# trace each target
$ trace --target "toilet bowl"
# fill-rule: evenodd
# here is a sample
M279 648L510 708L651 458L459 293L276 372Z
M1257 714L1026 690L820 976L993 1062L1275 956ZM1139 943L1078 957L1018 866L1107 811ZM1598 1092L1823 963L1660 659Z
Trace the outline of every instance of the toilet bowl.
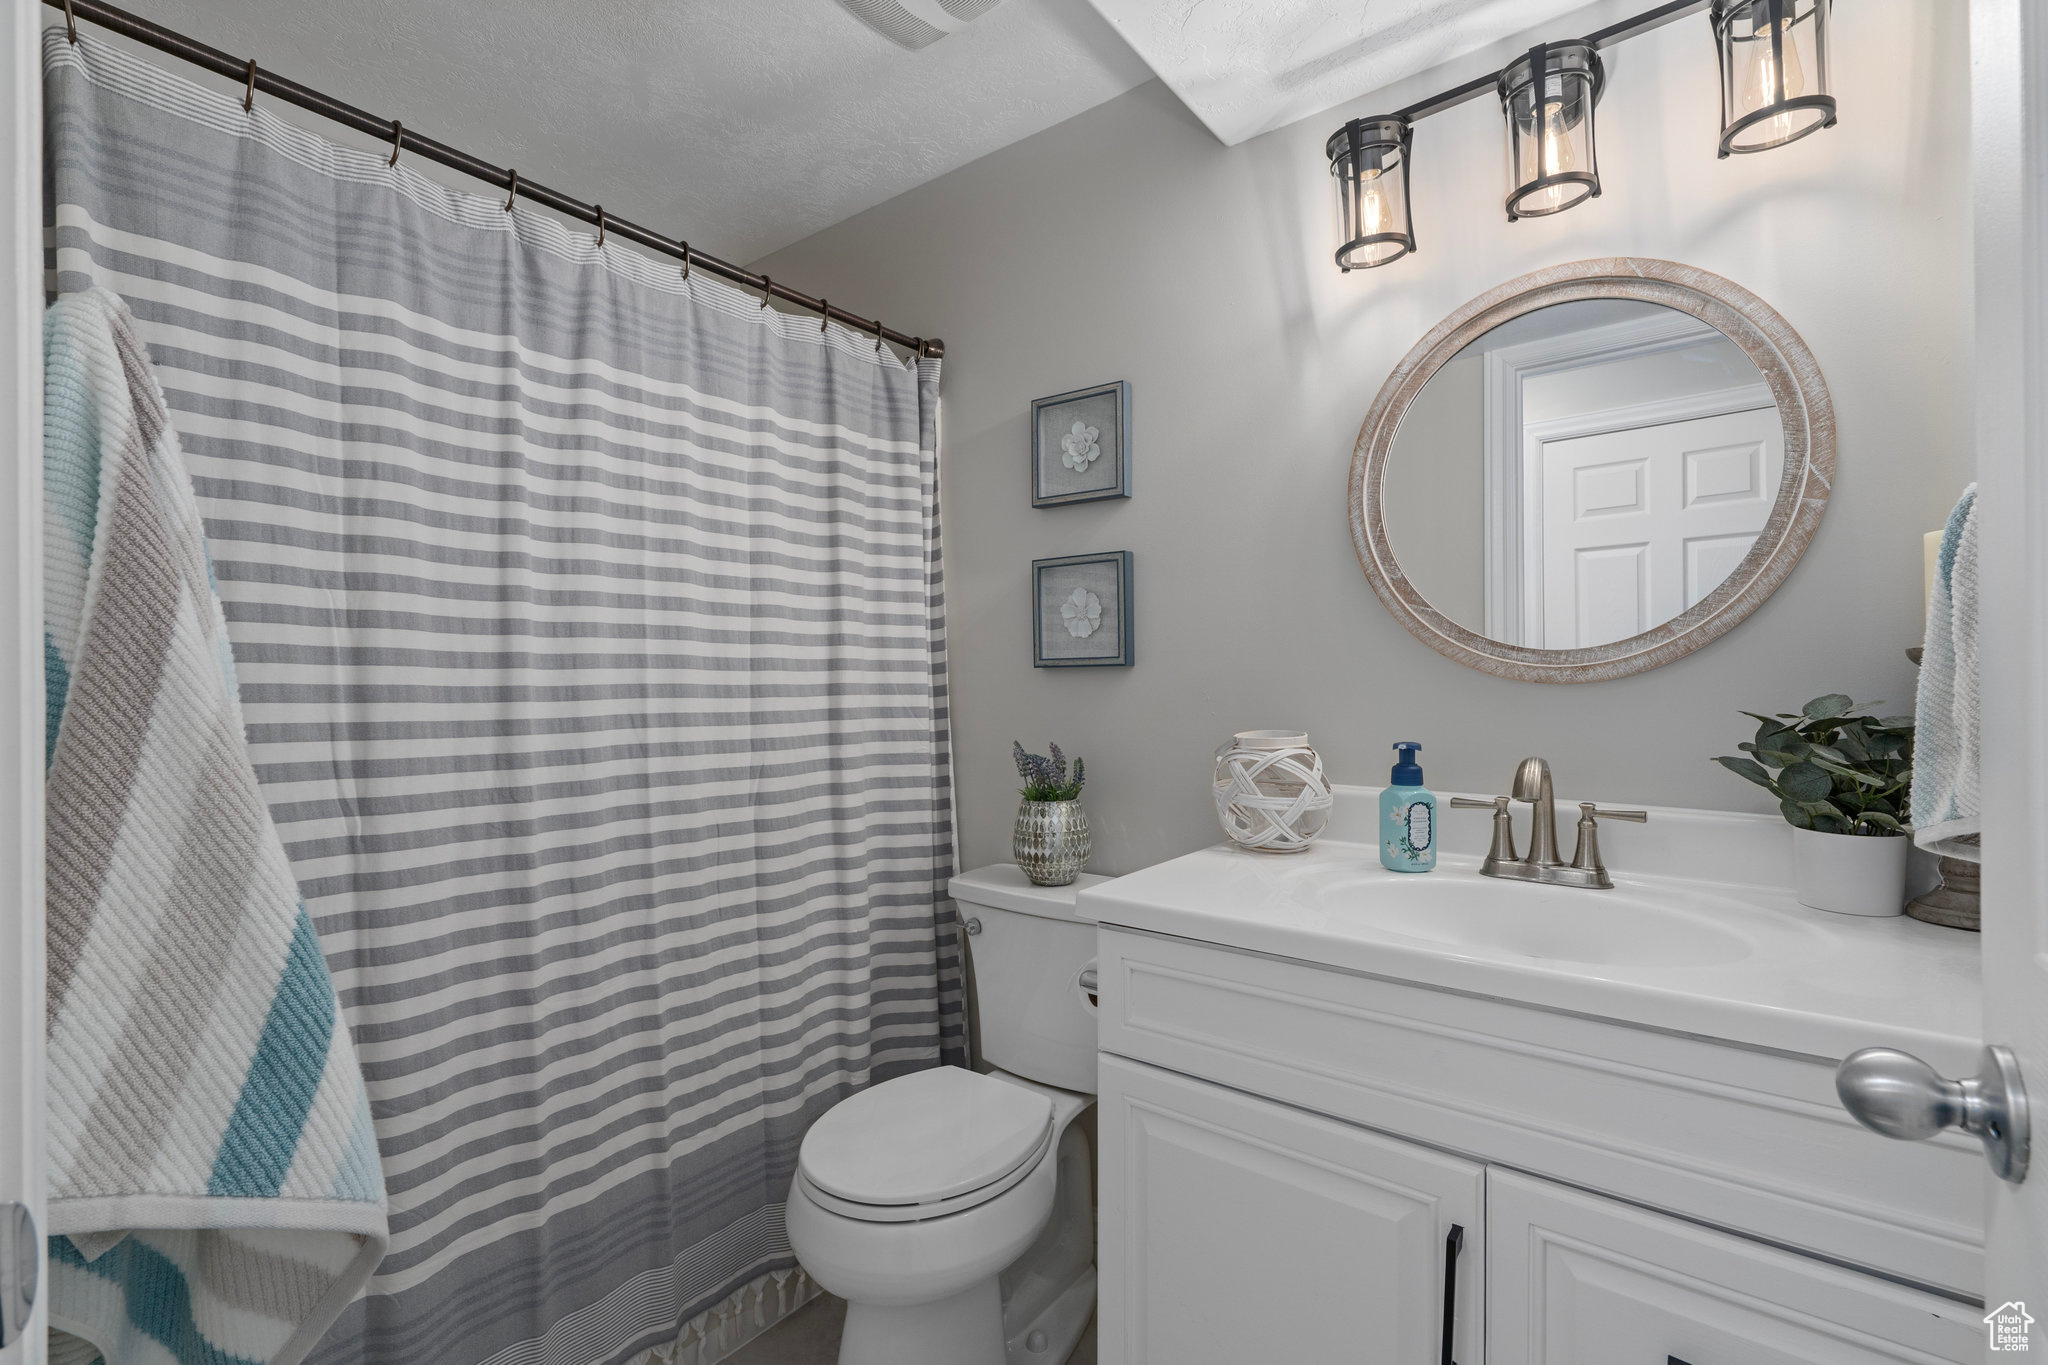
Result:
M839 1365L1062 1365L1092 1315L1095 1291L1092 1162L1086 1137L1074 1122L1094 1103L1094 1001L1082 978L1093 963L1094 927L1074 915L1075 887L1034 888L1011 865L954 877L952 891L968 924L981 1000L983 1052L991 1061L1026 1073L937 1067L882 1082L835 1105L806 1133L786 1206L788 1235L799 1262L819 1285L848 1301Z

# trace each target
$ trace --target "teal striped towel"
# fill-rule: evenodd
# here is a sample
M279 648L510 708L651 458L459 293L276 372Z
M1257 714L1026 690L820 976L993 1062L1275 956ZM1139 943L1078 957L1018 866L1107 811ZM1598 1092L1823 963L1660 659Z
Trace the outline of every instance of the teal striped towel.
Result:
M365 1086L317 940L248 757L225 624L189 479L144 349L118 296L99 288L54 303L45 321L48 1045L52 1360L120 1365L294 1365L368 1280L388 1243L387 1210Z
M1981 862L1979 767L1979 609L1977 489L1973 483L1964 493L1948 518L1939 548L1924 637L1916 709L1916 734L1910 815L1915 842L1921 849L1971 862Z

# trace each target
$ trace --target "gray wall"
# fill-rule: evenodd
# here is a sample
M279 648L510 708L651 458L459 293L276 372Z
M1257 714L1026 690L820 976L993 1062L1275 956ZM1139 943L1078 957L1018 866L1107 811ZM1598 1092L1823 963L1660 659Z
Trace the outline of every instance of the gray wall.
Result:
M1089 760L1097 871L1123 872L1215 840L1206 782L1214 746L1237 728L1305 726L1338 781L1384 782L1393 739L1421 739L1429 781L1442 789L1500 790L1518 756L1549 755L1562 790L1606 801L1768 809L1760 794L1708 762L1747 735L1736 709L1785 709L1837 688L1906 708L1915 679L1902 651L1920 635L1921 541L1971 475L1966 5L1864 0L1836 9L1841 126L1765 155L1715 160L1716 96L1705 18L1689 18L1615 52L1600 121L1604 197L1559 217L1508 224L1500 210L1506 162L1498 107L1479 99L1420 124L1415 143L1419 253L1392 268L1342 275L1333 268L1324 138L1362 102L1226 150L1153 83L774 255L773 274L947 342L943 444L959 791L966 864L1005 860L1016 795L1008 742L1056 740ZM1544 264L1612 253L1667 257L1723 273L1774 303L1817 353L1839 411L1839 486L1810 553L1779 594L1726 638L1686 660L1627 680L1568 688L1509 683L1458 666L1410 638L1372 596L1351 551L1343 490L1356 431L1389 367L1441 316L1484 289ZM1035 512L1028 504L1026 439L1031 398L1121 376L1134 385L1136 495L1131 501ZM1136 551L1137 666L1129 670L1032 670L1026 581L1032 558L1113 548ZM1449 826L1452 846L1484 847L1483 820ZM1372 101L1394 106L1432 87L1420 82Z
M1383 482L1392 551L1415 587L1452 620L1482 632L1485 625L1484 353L1470 346L1437 371L1412 402L1402 420Z

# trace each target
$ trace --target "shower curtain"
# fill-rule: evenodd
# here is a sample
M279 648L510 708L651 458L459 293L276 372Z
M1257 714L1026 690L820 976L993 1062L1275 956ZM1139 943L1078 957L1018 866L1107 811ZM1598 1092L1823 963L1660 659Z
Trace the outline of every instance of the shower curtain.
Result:
M486 197L443 188L380 152L348 150L90 39L76 43L45 35L52 290L105 284L127 299L156 366L194 478L231 636L252 753L364 1062L391 1208L392 1247L371 1287L310 1358L325 1365L490 1365L716 1360L800 1299L781 1209L805 1126L851 1089L965 1054L958 953L945 883L952 869L946 670L937 509L937 361L908 364L844 328L770 312L724 284Z

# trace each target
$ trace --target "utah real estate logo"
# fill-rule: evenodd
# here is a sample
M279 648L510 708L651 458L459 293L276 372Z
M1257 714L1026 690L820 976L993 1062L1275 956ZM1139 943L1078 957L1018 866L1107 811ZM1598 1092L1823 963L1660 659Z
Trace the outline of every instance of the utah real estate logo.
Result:
M2022 1301L2009 1301L1986 1315L1983 1320L1987 1328L1989 1351L2030 1351L2029 1328L2034 1321Z

